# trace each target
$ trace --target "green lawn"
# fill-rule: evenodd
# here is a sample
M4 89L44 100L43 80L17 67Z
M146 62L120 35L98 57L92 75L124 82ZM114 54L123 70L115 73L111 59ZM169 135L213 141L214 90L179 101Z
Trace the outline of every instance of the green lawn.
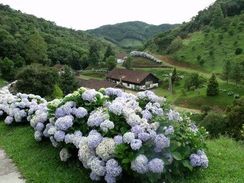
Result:
M33 137L33 130L29 127L20 125L12 127L7 126L1 122L0 125L0 147L3 148L16 164L19 170L27 181L27 182L42 183L48 183L52 182L63 183L86 183L90 182L88 174L86 170L81 168L80 163L76 160L71 160L67 163L64 163L59 160L59 151L51 146L49 141L40 142L36 142ZM186 178L177 178L177 182L188 183L240 183L244 182L244 145L227 138L221 138L216 140L208 140L207 143L208 149L207 153L209 157L209 168L205 170L190 175Z

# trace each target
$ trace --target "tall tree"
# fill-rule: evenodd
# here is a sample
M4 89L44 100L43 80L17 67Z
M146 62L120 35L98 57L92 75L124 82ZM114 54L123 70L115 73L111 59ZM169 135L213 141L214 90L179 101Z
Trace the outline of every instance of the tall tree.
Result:
M216 5L212 14L212 19L211 24L216 28L220 27L222 24L224 19L224 15L220 4L219 3L217 4Z
M28 64L33 63L39 63L44 65L48 64L47 48L47 44L42 36L37 32L35 32L35 33L31 35L25 46L26 61Z
M219 87L215 74L213 73L209 80L209 82L207 88L207 96L215 96L219 94Z
M105 60L111 56L115 56L115 55L114 51L113 51L111 46L109 45L106 50L104 56L103 61L107 61Z
M0 69L1 77L9 81L14 80L15 72L14 62L8 58L6 57L2 60L0 60Z
M242 75L241 74L241 68L242 68L240 64L238 63L236 63L233 68L232 73L232 78L235 82L237 86L238 82L242 81L241 80Z
M93 66L97 66L98 65L100 61L100 57L98 45L96 43L92 43L89 49L89 53L88 57L89 63L90 64Z
M62 90L64 93L65 94L71 93L72 92L77 88L77 84L75 78L75 76L71 68L67 66L64 66L64 69L62 73L61 71L60 80L60 86Z
M129 56L124 62L123 65L126 69L131 69L132 67L132 57Z
M116 66L116 58L113 56L109 56L106 60L106 64L109 71L115 68Z
M228 83L231 73L231 64L229 60L228 60L224 63L223 72L223 76L224 78L227 82Z

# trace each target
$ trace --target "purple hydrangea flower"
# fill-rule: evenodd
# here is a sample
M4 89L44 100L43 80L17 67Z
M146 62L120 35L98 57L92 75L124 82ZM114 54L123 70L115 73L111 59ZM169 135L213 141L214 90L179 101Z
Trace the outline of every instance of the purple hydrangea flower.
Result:
M165 135L169 135L174 133L174 129L173 126L170 126L166 128L165 131Z
M104 178L107 183L116 183L116 178L110 175L111 174L106 174Z
M152 159L148 164L148 167L151 172L156 173L162 173L164 169L164 164L163 160L162 160L158 158L156 158Z
M143 110L141 113L143 118L148 120L152 119L152 115L150 111L148 110Z
M90 179L93 181L99 181L100 179L100 175L99 177L96 173L92 172L90 174Z

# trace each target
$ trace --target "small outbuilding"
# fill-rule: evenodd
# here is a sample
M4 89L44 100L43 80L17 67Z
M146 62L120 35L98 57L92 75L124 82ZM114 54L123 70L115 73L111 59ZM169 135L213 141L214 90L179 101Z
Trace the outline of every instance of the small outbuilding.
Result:
M123 87L135 90L145 90L150 89L156 87L158 87L159 81L159 79L151 73L147 72L140 71L136 71L125 69L115 68L106 75L106 79L109 81L123 86Z

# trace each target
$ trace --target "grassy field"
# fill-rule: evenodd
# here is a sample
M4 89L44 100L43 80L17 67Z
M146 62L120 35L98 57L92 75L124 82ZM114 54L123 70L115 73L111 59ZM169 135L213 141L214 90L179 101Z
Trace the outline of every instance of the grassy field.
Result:
M244 85L237 86L231 82L228 84L224 81L218 78L220 93L218 96L212 97L206 96L206 90L207 82L211 74L209 73L198 72L200 76L204 78L206 81L203 87L194 91L185 91L184 86L185 78L190 74L196 72L192 69L177 68L178 75L183 76L183 79L179 81L177 85L174 86L173 94L170 93L168 89L168 80L166 76L168 73L172 72L172 68L140 68L140 70L144 70L152 73L156 75L160 80L164 80L161 83L158 88L154 89L155 93L161 96L165 96L171 103L175 105L195 109L200 109L202 105L208 105L214 108L218 108L225 111L226 106L231 105L235 97L226 95L230 90L235 94L239 94L240 96L244 95Z
M200 56L204 61L203 68L209 71L221 72L222 70L224 61L228 58L232 62L243 61L239 58L243 58L243 54L241 55L235 55L236 48L244 48L244 42L241 40L244 40L244 33L236 29L233 35L228 32L222 32L219 30L211 30L211 33L195 32L188 37L188 38L183 40L183 44L182 48L175 52L173 56L176 60L180 61L182 60L187 63L194 64L200 66L199 62L200 61L196 58Z
M103 80L105 79L105 74L107 73L102 72L98 72L90 70L85 71L87 70L83 71L82 71L79 76L79 77L83 79L88 79L86 80L90 79L94 79Z
M59 153L58 149L53 148L48 141L41 142L39 143L34 140L33 135L33 130L29 127L20 125L12 127L7 126L1 122L0 125L0 147L3 148L16 164L19 170L27 181L28 183L32 182L37 183L48 183L52 182L65 183L74 183L78 182L87 183L91 182L88 176L88 172L83 168L77 160L71 160L66 163L61 162L59 159ZM196 183L194 182L203 183L240 183L244 182L244 145L227 138L222 138L214 140L207 140L207 146L208 148L207 153L209 157L209 168L184 178L179 178L174 182L191 183Z

